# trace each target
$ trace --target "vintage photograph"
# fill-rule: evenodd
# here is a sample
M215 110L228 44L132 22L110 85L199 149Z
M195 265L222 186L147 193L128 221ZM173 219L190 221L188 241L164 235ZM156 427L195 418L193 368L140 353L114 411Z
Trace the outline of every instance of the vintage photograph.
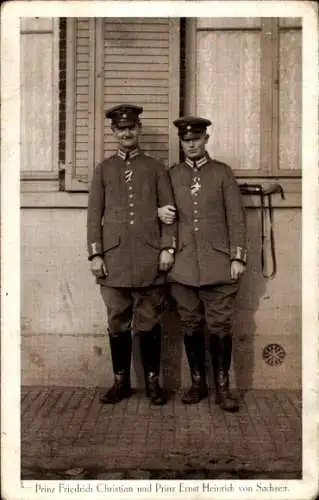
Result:
M283 480L274 492L270 483L257 482L260 493L289 493L285 480L303 480L303 336L302 249L303 227L302 101L304 61L302 16L275 15L269 17L164 16L82 17L19 17L20 83L20 336L20 424L21 482L36 481L36 494L67 493L72 479L79 493L92 491L80 481L98 481L100 493L131 493L117 481L155 480L158 494L233 493L231 480ZM178 489L169 491L159 482L179 479ZM191 491L186 480L202 480Z
M22 478L194 479L211 478L301 478L301 118L301 18L21 18L21 118L22 136L21 167L22 371L21 428Z

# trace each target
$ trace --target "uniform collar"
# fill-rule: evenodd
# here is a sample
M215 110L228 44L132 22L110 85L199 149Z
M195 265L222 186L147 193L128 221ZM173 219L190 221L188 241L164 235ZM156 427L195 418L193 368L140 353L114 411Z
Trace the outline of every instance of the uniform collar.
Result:
M140 154L140 150L139 148L135 148L135 149L129 151L125 151L119 148L117 152L117 154L121 159L125 161L129 159L131 160Z
M185 163L185 164L189 166L193 169L199 169L208 162L209 159L207 155L204 155L203 157L198 160L194 161L193 162L190 158L186 158Z

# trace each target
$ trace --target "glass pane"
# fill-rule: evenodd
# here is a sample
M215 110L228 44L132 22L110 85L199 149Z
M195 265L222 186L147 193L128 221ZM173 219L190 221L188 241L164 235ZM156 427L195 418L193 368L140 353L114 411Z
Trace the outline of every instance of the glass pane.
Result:
M254 31L244 32L237 31L233 32L198 32L197 37L198 49L197 72L197 113L212 120L213 125L208 146L208 150L211 156L226 162L234 169L253 170L260 168L260 31Z
M293 30L280 32L280 45L279 94L279 169L301 169L301 81L302 77L301 62L301 31Z
M21 114L21 171L52 171L52 136L46 132L52 128L52 117L55 113L52 97L53 92L52 87L53 77L53 48L52 33L30 33L21 35Z

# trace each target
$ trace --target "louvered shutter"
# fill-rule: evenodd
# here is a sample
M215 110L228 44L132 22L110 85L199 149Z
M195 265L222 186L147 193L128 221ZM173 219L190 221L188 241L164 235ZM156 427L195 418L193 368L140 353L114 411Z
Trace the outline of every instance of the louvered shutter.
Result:
M143 125L141 144L144 151L167 164L178 160L178 143L176 132L172 130L172 120L179 115L179 20L166 18L106 18L103 23L104 51L104 81L103 86L104 110L120 103L131 103L143 106L144 110L142 117ZM116 150L116 144L110 128L109 120L104 120L103 131L103 156L108 156Z
M65 182L67 190L84 191L88 190L88 171L94 167L94 143L95 89L95 19L79 18L73 19L69 18L67 26L67 107L66 142L66 171Z
M117 146L111 131L109 120L105 119L105 109L120 103L132 103L142 105L144 109L141 145L145 152L161 160L167 165L178 160L179 149L178 140L172 122L179 114L179 20L166 18L92 18L68 19L68 49L67 58L68 74L67 95L66 186L67 190L86 191L90 182L94 167L100 161L114 152Z

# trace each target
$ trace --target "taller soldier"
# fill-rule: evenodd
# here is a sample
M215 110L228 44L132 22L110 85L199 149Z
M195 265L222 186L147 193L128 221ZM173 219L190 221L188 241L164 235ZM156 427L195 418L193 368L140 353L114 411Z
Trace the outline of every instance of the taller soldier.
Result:
M175 224L162 225L158 217L157 208L174 203L168 174L163 164L142 152L139 146L139 139L142 126L139 116L143 112L143 107L132 105L118 105L106 111L106 117L111 119L111 128L119 146L116 154L98 164L94 173L89 195L87 229L88 249L92 273L96 276L107 311L110 346L114 376L114 384L100 399L102 403L114 403L132 395L130 376L132 345L131 328L140 338L140 350L145 376L146 392L153 404L159 405L165 403L165 395L159 384L161 337L160 317L165 290L165 274L173 264L175 241Z
M208 337L216 389L216 400L225 411L236 411L239 407L229 391L229 373L232 351L232 339L231 324L234 302L239 286L239 279L245 269L246 261L246 222L239 187L229 166L211 158L205 149L209 137L206 130L211 122L205 118L195 117L184 117L173 121L178 130L185 157L185 161L172 167L169 171L172 183L178 219L178 244L175 256L175 262L169 274L169 278L172 283L171 292L177 303L177 310L180 316L185 348L191 373L192 385L183 397L183 402L187 404L196 403L208 395L205 370L205 332Z

